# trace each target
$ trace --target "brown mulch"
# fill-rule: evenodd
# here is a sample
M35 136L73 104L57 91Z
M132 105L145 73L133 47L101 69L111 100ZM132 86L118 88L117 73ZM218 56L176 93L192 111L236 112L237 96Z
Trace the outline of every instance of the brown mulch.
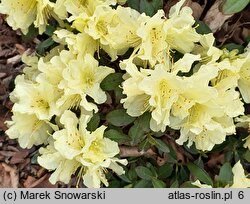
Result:
M36 44L31 42L25 42L22 38L20 31L14 31L4 22L4 16L0 14L0 188L5 187L38 187L42 188L59 187L67 187L74 186L75 179L73 179L71 184L65 185L59 183L55 185L50 184L48 180L50 175L48 171L38 165L36 159L38 152L36 147L29 149L21 149L16 140L9 139L4 133L7 129L5 121L11 119L11 109L13 105L9 98L9 93L13 90L15 77L22 72L23 66L21 59L23 52L29 49L34 50ZM218 44L222 45L229 42L233 42L239 44L243 44L246 37L250 35L250 5L243 11L237 14L230 16L223 15L219 10L219 5L222 0L214 0L210 1L204 0L187 0L186 5L190 6L193 9L195 18L203 21L210 26L215 34ZM168 13L170 7L179 0L169 0L165 2L164 7L165 12ZM211 165L215 165L212 162Z
M46 187L46 188L59 186L57 185L53 185L48 182L49 173L43 168L36 164L37 148L25 149L20 148L16 140L12 140L7 137L4 132L7 128L4 122L11 118L11 113L12 103L9 98L9 93L14 89L14 80L16 76L21 73L23 66L21 60L21 56L26 49L34 49L35 44L29 43L25 43L22 39L20 32L12 30L4 21L4 16L0 14L0 187Z

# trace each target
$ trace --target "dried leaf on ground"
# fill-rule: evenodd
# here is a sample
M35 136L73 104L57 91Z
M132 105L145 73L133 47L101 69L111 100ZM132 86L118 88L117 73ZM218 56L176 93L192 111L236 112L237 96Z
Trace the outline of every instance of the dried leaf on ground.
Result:
M207 2L206 0L204 4L205 5L200 5L200 4L191 0L186 0L185 4L183 5L190 7L192 9L193 13L194 20L195 18L196 20L200 19L201 16L206 6Z
M220 30L223 25L225 22L225 21L229 19L232 15L227 15L223 14L220 10L220 6L223 0L216 0L216 1L208 11L206 15L203 20L210 28L213 32L214 33L219 30Z
M58 186L56 185L52 185L48 180L50 175L49 174L45 174L45 175L38 179L34 178L36 177L28 176L25 182L24 183L24 187L27 188L55 188Z
M29 150L22 150L20 151L15 153L12 157L10 161L10 164L15 164L22 163L24 160L29 154Z
M17 188L19 183L19 176L17 170L15 168L11 167L4 163L0 163L0 187L3 188L9 188L9 187L13 188Z

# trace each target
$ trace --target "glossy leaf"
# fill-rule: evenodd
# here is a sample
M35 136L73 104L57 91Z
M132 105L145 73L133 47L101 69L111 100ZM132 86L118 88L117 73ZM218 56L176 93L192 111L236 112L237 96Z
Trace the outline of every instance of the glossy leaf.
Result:
M148 180L146 180L142 179L138 181L134 186L134 188L148 188L152 187L152 182Z
M195 176L202 182L204 183L212 186L213 184L213 182L211 178L205 170L201 168L197 165L193 163L189 162L187 165L188 168L191 173Z
M153 187L156 188L165 188L166 187L166 183L162 181L155 178L153 178L152 181Z
M110 123L115 126L123 126L127 125L131 123L135 120L135 118L130 116L127 114L125 109L117 109L119 110L114 110L108 113L106 117L106 120Z
M119 86L123 80L122 75L123 77L123 73L113 73L109 74L107 77L106 76L103 80L100 85L100 86L104 91L108 91L115 90L118 86L119 88Z
M143 166L139 166L135 168L137 175L141 178L145 180L151 180L153 176L153 173L150 171L151 170Z
M94 114L93 116L90 120L87 125L87 130L91 131L91 132L95 131L98 127L100 122L100 116L97 112L97 114Z
M239 53L243 53L244 51L244 46L238 44L232 43L228 43L230 44L225 44L222 48L222 49L225 48L230 51L235 50L235 49L239 51Z
M228 183L233 180L233 176L231 164L228 162L226 162L220 169L220 174L219 172L218 180L222 182Z
M45 53L46 49L47 49L55 43L53 39L51 37L43 41L39 44L37 48L37 52L41 55L43 55Z
M127 0L127 2L128 6L140 12L140 13L144 13L143 12L149 16L153 16L158 10L163 8L163 0Z
M196 30L197 33L201 34L205 34L212 33L212 31L207 24L206 24L202 21L197 20L195 24Z
M158 173L158 177L161 178L166 178L170 176L172 174L173 170L173 165L171 164L165 163L167 164L163 164L165 165L159 167L157 173Z
M114 129L111 129L107 131L104 134L104 136L120 144L121 143L128 142L130 140L129 136L125 134Z
M148 132L150 130L149 125L151 116L150 113L147 112L145 113L137 119L135 120L134 125L130 128L129 133L128 133L131 138L132 142L132 145L136 145L143 141L144 140L146 136L146 132Z
M163 152L168 153L170 152L170 150L167 144L161 140L159 139L155 139L155 146L160 150Z
M239 12L245 8L250 2L250 0L224 0L222 7L222 10L224 14L228 15L233 14Z

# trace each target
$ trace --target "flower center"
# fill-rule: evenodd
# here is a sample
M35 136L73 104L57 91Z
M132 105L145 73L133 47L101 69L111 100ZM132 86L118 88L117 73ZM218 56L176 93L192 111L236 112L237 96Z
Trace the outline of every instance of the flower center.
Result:
M168 101L171 97L173 93L173 91L169 86L167 80L164 79L160 81L159 85L160 97L161 105L164 106L165 106Z
M96 27L98 31L102 36L106 36L108 33L107 24L108 23L102 20L100 20L96 25Z

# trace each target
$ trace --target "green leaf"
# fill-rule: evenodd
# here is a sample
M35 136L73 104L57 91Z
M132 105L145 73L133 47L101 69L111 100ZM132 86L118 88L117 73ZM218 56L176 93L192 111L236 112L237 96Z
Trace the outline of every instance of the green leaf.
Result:
M184 166L181 166L179 172L177 176L180 183L185 182L183 181L189 180L189 173L187 168L184 168Z
M49 36L52 36L53 35L55 30L56 30L56 28L50 25L47 25L46 27L45 34Z
M130 168L130 169L127 174L128 174L128 176L129 180L134 181L138 178L137 175L136 170L135 172L135 168Z
M140 12L141 13L145 13L149 16L153 16L158 10L163 8L163 0L127 0L128 6Z
M105 91L109 91L114 90L121 84L123 80L122 75L123 77L123 73L113 73L109 74L107 77L106 76L103 80L100 85L101 88Z
M135 120L135 118L130 116L127 114L125 109L117 109L119 110L114 110L108 113L106 117L106 120L110 123L115 126L123 126L127 125L131 123Z
M149 168L153 175L153 177L157 178L158 176L156 169L156 167L152 164L149 162L147 162L146 167Z
M237 44L233 43L229 43L224 45L223 44L222 49L225 48L229 51L238 50L239 52L238 51L239 54L244 52L244 46Z
M247 150L244 154L243 156L245 160L246 159L249 163L250 161L250 150L248 148Z
M232 181L233 181L233 176L231 164L228 162L226 162L220 169L220 174L219 172L218 180L221 182L228 183Z
M163 8L163 0L141 0L140 3L140 11L141 13L145 12L148 16L152 16L157 13L158 10Z
M206 24L202 21L197 20L195 24L196 30L197 33L202 34L207 34L212 33L212 31L207 24Z
M246 42L249 43L250 43L250 35L248 35L245 39Z
M22 35L22 40L26 42L28 41L32 41L39 33L38 34L38 29L34 27L34 24L33 24L29 27L28 32L26 35Z
M132 142L132 145L137 145L139 143L146 137L143 130L137 125L133 125L130 129L128 134L129 134L130 137Z
M200 188L192 184L194 182L190 181L187 181L183 183L180 185L180 188Z
M141 179L141 180L138 181L134 186L134 188L148 188L152 187L152 182L150 181Z
M37 50L38 54L43 55L45 53L46 49L53 45L55 43L53 39L51 37L43 41L37 46Z
M157 138L164 136L165 134L165 132L164 132L158 131L160 132L153 132L153 136L155 137L159 137Z
M199 153L199 152L196 148L194 144L193 144L189 147L187 147L187 144L184 144L183 146L185 149L186 150L190 153L194 155L200 154Z
M140 151L144 150L142 151L147 151L151 146L151 145L146 138L145 140L144 140L140 143L138 147Z
M132 142L132 145L137 145L144 140L146 136L146 132L148 132L150 130L149 125L150 127L150 122L151 116L149 112L147 112L145 113L137 119L135 120L134 125L130 128L129 133L128 133L131 138Z
M96 130L98 128L100 121L100 116L97 112L96 114L94 114L92 118L90 120L87 125L87 130L92 132Z
M127 96L123 94L123 89L119 87L117 87L114 89L115 97L115 103L118 104L119 104L121 99L126 97Z
M169 163L165 164L159 167L157 171L158 175L159 178L164 179L168 177L172 174L173 170L173 165L171 164L167 164Z
M151 114L149 112L145 112L143 115L138 118L135 122L135 124L138 124L141 129L146 132L149 131L150 131L150 124Z
M121 182L117 180L113 180L109 182L109 184L108 188L120 188L121 186Z
M155 139L155 146L160 150L163 152L168 153L170 152L170 150L167 144L160 139Z
M111 130L105 131L104 135L105 137L110 139L120 144L120 143L124 143L129 141L130 140L129 136L125 134L114 129L109 129Z
M204 183L212 186L213 185L213 181L212 180L206 171L198 166L196 164L192 163L189 162L187 165L188 168L191 173L197 177L200 181Z
M38 164L37 157L38 159L39 154L38 150L32 157L31 160L31 164Z
M128 183L131 183L131 180L126 176L128 175L123 174L122 175L118 175L119 177L120 178L124 181Z
M143 179L146 180L151 180L153 176L153 173L150 171L151 170L143 166L139 166L135 168L135 170L138 176Z
M179 183L178 180L176 180L171 184L170 188L178 188L179 187Z
M138 11L139 13L140 11L140 0L127 0L127 2L128 6Z
M153 137L149 134L147 134L147 139L151 145L155 146L156 145L156 141L154 137Z
M156 188L165 188L166 187L166 183L162 181L155 178L153 178L152 181L153 187Z
M250 2L250 0L224 0L223 4L222 5L222 10L224 14L228 15L236 13L242 11Z

